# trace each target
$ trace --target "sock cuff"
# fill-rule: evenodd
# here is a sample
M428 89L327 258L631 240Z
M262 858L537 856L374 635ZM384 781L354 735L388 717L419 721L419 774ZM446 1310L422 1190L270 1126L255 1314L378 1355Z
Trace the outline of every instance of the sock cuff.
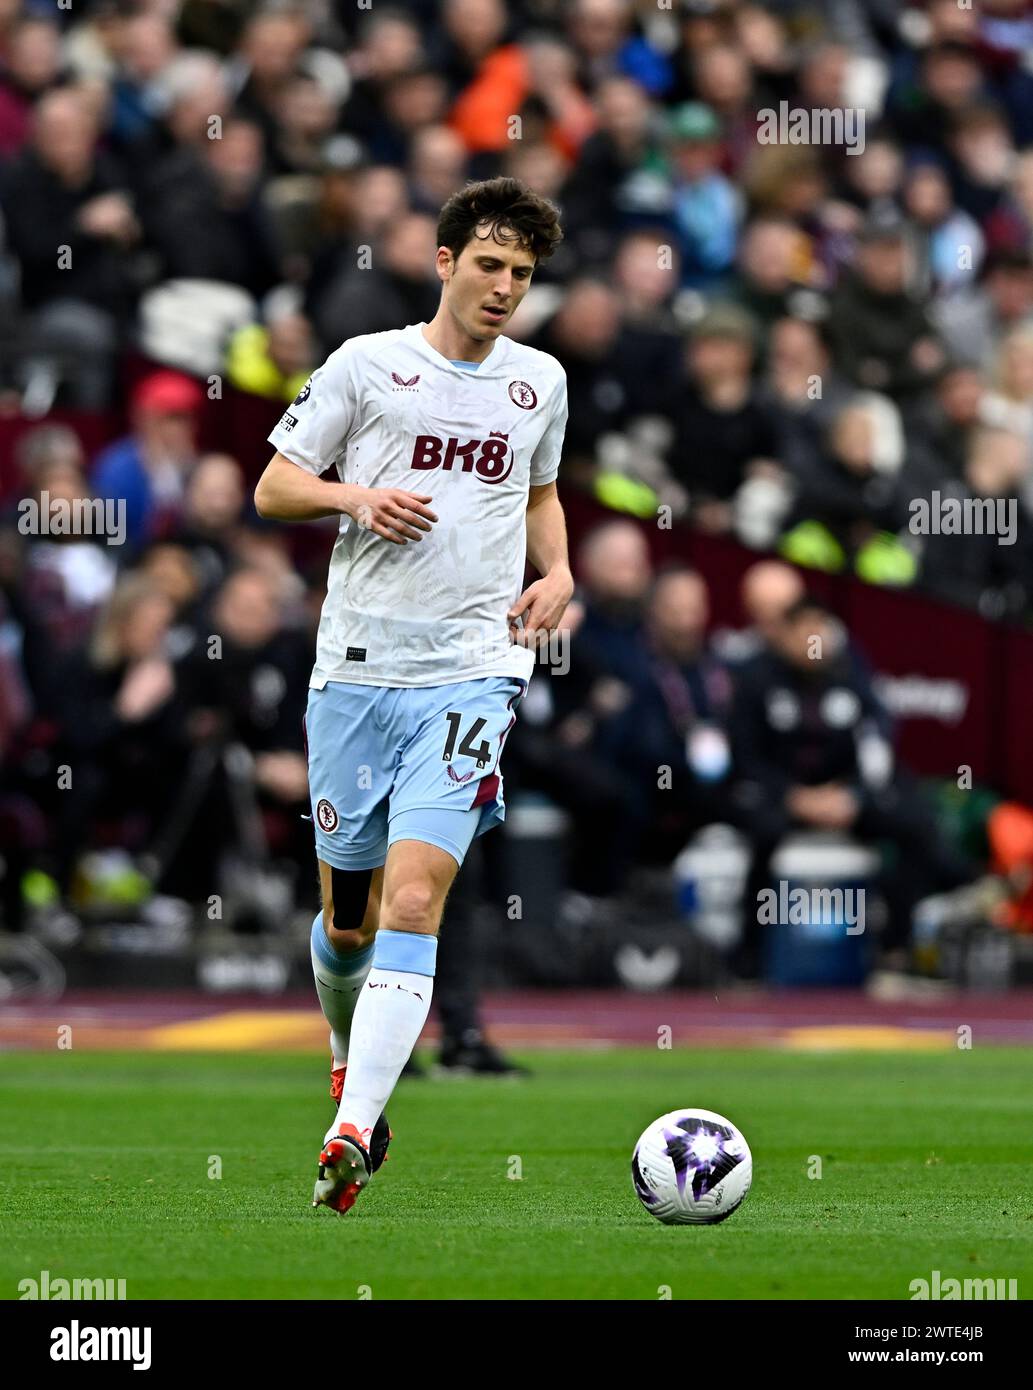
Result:
M385 929L380 929L375 936L373 968L423 975L433 978L435 974L437 947L437 936Z
M339 953L330 942L323 923L323 915L321 910L314 919L311 934L311 946L313 954L323 967L332 973L340 975L353 975L370 963L373 957L375 947L373 943L358 951Z

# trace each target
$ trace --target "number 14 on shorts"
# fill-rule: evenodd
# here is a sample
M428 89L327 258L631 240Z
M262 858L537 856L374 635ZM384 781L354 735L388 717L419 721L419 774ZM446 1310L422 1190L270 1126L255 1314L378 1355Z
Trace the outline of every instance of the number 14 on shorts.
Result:
M487 766L490 756L490 743L485 739L475 745L474 741L486 725L485 718L475 717L472 723L459 743L458 754L475 758L478 770ZM451 761L456 750L456 744L460 734L462 715L454 711L448 711L445 716L449 726L448 734L441 759L447 763Z

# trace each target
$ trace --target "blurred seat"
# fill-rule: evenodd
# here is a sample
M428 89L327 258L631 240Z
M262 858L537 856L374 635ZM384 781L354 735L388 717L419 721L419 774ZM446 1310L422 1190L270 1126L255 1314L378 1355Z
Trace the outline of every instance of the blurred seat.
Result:
M222 374L226 348L232 333L258 319L257 303L245 289L219 281L200 279L176 279L164 283L142 295L139 311L138 346L152 361L203 377Z

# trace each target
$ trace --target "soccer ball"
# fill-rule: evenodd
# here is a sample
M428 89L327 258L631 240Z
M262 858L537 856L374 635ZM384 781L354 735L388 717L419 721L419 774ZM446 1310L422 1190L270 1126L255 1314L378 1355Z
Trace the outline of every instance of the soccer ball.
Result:
M631 1166L634 1189L647 1212L665 1224L714 1224L724 1220L740 1206L749 1191L752 1178L752 1154L744 1137L730 1121L713 1111L695 1108L674 1111L659 1118L644 1131L634 1149Z

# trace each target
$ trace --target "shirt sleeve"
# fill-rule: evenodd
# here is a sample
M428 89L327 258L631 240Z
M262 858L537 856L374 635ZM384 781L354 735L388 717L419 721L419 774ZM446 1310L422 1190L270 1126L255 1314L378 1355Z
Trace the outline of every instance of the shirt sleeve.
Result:
M530 483L534 486L546 484L555 480L558 474L568 414L566 374L564 373L549 423L532 457L530 471Z
M356 352L351 342L346 342L332 353L314 373L292 402L267 438L277 451L316 477L326 471L344 449L356 421L358 402L358 386Z

